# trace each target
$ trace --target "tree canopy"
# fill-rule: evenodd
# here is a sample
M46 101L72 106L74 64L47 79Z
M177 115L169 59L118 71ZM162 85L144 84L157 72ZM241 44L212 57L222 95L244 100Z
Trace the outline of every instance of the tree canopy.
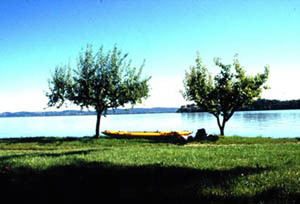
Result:
M214 58L215 65L221 68L221 72L214 77L208 71L207 67L203 64L199 54L198 53L196 60L196 65L191 67L186 72L184 82L183 80L185 90L182 92L183 96L186 100L193 101L197 104L197 106L212 114L216 117L220 131L220 135L224 135L225 123L231 118L235 111L249 104L253 103L256 99L261 97L262 90L268 88L265 84L267 81L269 74L269 66L265 66L264 73L251 76L246 75L245 69L241 65L236 54L232 64L227 65L222 63L220 58ZM231 72L232 66L235 72ZM220 118L222 115L222 121Z
M144 63L140 66L139 70L131 65L131 60L127 61L128 54L123 54L115 45L112 51L110 50L105 52L102 45L98 51L99 52L94 53L91 45L87 45L86 49L79 53L77 68L73 69L68 65L57 66L49 82L49 90L46 94L49 100L47 105L50 107L55 106L59 108L66 102L68 101L81 107L82 108L94 108L97 113L96 137L99 137L101 115L106 114L108 109L114 109L120 106L124 106L128 104L134 105L138 103L142 103L142 99L148 98L149 92L149 83L150 77L144 78L141 76Z

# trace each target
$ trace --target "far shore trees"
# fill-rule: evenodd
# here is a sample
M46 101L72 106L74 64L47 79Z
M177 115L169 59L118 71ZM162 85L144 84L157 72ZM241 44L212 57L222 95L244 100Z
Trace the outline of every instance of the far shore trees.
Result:
M59 108L68 101L83 108L88 108L92 107L96 110L97 114L96 130L95 137L99 138L101 116L106 114L108 109L114 109L120 106L124 106L129 103L132 106L138 103L142 103L142 99L147 98L149 93L149 83L150 77L144 78L141 76L144 63L138 70L136 67L132 67L131 60L127 61L126 59L129 54L124 54L115 46L112 51L104 52L103 45L96 54L94 53L91 45L87 45L86 50L81 52L79 56L76 69L71 69L70 65L61 66L57 66L49 82L49 90L46 94L49 100L48 103L49 108L55 106Z
M199 52L196 59L196 66L193 66L186 72L184 82L184 91L182 91L183 96L186 100L193 101L201 108L210 113L216 117L218 126L220 130L220 134L224 135L225 124L233 115L235 111L254 102L256 99L261 97L262 90L268 88L265 84L267 81L269 74L269 66L265 66L264 73L253 76L247 76L246 72L239 62L237 54L234 58L233 64L226 65L221 62L220 58L214 58L215 65L221 68L221 72L213 78L206 68L202 63ZM232 67L234 67L235 73L230 72ZM221 121L220 115L222 117Z

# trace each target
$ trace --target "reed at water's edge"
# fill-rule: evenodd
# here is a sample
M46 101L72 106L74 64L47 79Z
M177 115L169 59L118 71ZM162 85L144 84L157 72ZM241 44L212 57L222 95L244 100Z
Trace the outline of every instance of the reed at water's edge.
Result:
M296 203L300 201L300 139L274 139L258 137L252 138L236 137L222 137L217 141L196 141L182 145L168 141L161 142L143 139L112 139L105 137L99 139L85 138L71 138L41 137L0 139L0 175L2 196L12 200L17 199L43 201L55 201L59 200L69 202L83 200L108 200L112 201L118 199L142 202L158 202L171 200L175 203L187 201L207 201L221 203L230 202L257 203Z

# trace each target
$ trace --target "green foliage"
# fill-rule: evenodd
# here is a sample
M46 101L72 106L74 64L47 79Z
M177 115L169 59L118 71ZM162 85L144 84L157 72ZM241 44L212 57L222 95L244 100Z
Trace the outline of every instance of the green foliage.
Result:
M115 46L112 51L104 52L103 45L96 54L94 53L91 45L87 45L86 50L84 50L79 54L77 68L72 70L70 66L57 66L52 77L49 81L49 89L50 91L45 94L49 98L48 106L55 106L59 108L67 101L71 102L83 108L94 108L97 112L96 136L99 136L100 119L102 114L105 115L108 109L114 109L120 106L124 106L128 104L134 105L138 103L142 103L142 99L148 97L149 91L149 83L150 77L143 79L141 75L144 64L138 69L131 66L131 61L126 61L128 54L124 54Z
M198 53L196 60L196 66L192 66L189 71L186 71L184 82L184 90L183 95L186 100L193 101L197 104L197 106L214 115L217 119L218 124L222 136L224 133L225 123L231 118L235 111L244 106L253 103L255 99L261 97L262 90L268 88L267 86L263 86L267 81L269 74L269 66L265 66L265 70L264 73L253 76L247 76L246 72L239 62L237 54L235 57L232 64L227 65L223 64L219 58L214 58L215 65L221 68L221 72L213 78L211 74L208 71L207 67L203 65L200 57ZM232 67L234 68L235 72L231 72ZM220 116L224 117L222 121L220 120Z

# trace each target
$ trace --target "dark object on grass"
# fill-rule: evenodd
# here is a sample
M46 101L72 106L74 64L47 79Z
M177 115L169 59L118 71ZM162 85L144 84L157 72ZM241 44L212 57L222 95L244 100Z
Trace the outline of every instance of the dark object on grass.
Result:
M202 140L206 139L207 135L207 134L204 128L200 129L198 129L195 137L195 140Z
M187 142L191 142L195 139L191 136L188 136L187 138Z
M219 136L215 135L208 135L206 139L210 141L217 141L219 138Z

